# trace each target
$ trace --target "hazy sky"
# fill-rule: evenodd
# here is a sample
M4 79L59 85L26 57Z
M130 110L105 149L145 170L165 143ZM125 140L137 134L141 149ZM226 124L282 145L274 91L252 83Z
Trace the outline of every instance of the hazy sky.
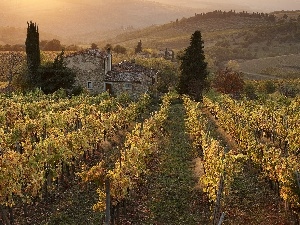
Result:
M300 0L147 0L150 1L154 1L162 3L184 7L188 7L204 9L210 9L212 8L221 10L230 8L234 9L239 10L243 9L251 11L251 10L256 11L256 10L268 12L276 10L300 10ZM59 6L63 3L67 3L88 4L91 2L99 4L104 3L108 3L113 0L100 0L96 1L84 0L0 0L3 4L9 5L16 9L20 7L23 8L31 8L37 5L41 9L51 8ZM125 5L127 0L124 0Z
M268 12L276 10L300 10L300 0L155 0L155 1L168 4L174 4L184 6L189 6L189 5L194 7L198 5L199 7L204 6L218 6L221 8L228 6L235 6L239 8L244 8L247 10L259 10Z

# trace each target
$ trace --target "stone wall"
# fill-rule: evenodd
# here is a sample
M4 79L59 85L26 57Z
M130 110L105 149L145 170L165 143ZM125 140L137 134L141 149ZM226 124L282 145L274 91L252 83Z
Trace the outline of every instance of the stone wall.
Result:
M148 87L140 83L121 82L107 82L105 83L110 83L112 86L112 94L117 95L124 93L128 93L127 94L135 99L138 99L139 97L140 96L148 91Z
M78 54L76 55L69 56L65 58L66 65L67 67L75 71L77 76L76 77L76 81L75 85L81 86L82 88L86 89L92 94L97 94L103 92L104 92L104 87L105 69L104 67L105 63L105 59L104 57L100 55L84 54ZM90 87L88 87L88 82L90 82Z

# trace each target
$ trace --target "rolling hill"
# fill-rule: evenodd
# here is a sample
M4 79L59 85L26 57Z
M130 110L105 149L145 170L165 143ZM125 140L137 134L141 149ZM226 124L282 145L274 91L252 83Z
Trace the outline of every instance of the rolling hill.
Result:
M204 14L196 14L195 16L178 20L162 25L158 25L130 32L126 32L115 37L99 43L99 45L103 45L107 43L114 45L119 44L129 48L134 48L139 40L141 40L144 48L162 49L169 48L176 50L180 50L184 48L188 45L191 34L196 30L200 30L202 33L206 52L218 62L234 59L250 59L290 54L297 54L300 50L300 21L298 18L300 11L287 12L277 12L269 14L261 13L252 13L229 11L225 13L222 11L214 11ZM283 14L287 14L287 19L283 19Z
M172 48L179 49L183 48L188 44L190 36L195 30L201 30L202 34L204 35L206 46L210 46L216 42L218 36L231 33L235 33L242 30L259 26L267 25L271 23L263 19L255 18L244 18L237 16L222 18L211 16L213 17L204 18L199 15L195 15L195 16L178 20L162 25L156 25L130 32L126 32L106 41L112 44L121 44L127 47L132 47L141 39L146 49L147 48Z
M157 2L141 0L126 0L126 3L122 0L88 0L84 1L74 0L75 1L65 0L33 1L28 2L23 0L18 0L12 1L8 0L4 0L0 2L1 14L0 27L17 27L26 28L26 22L31 20L38 24L41 32L50 33L60 37L60 40L65 43L90 43L97 40L106 38L121 32L127 29L140 28L156 24L162 24L183 16L189 16L195 14L195 9L187 7L181 7L162 4ZM12 44L19 44L19 39L15 38L11 38ZM20 38L25 39L24 33L20 32ZM5 36L5 33L0 33Z
M178 20L162 25L151 26L146 28L124 33L105 41L99 42L99 46L103 46L108 43L114 46L118 44L133 50L141 39L144 50L151 49L153 54L158 53L158 50L173 49L176 53L186 48L189 44L191 34L196 30L200 30L203 37L205 54L211 71L215 71L219 68L224 66L230 60L235 60L245 72L259 74L263 74L268 77L273 76L288 78L295 78L299 77L299 68L296 63L295 57L299 56L300 52L300 11L283 11L273 12L269 14L261 13L252 13L229 11L225 13L222 11L215 11L203 14L196 14L195 16ZM283 65L280 60L282 60L286 63ZM260 65L258 68L256 64Z

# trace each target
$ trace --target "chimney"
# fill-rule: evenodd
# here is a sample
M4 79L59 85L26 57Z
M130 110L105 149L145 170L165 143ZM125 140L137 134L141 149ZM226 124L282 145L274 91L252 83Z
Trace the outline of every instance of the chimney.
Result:
M108 72L112 70L112 58L111 49L109 48L107 49L107 53L108 57L107 55L106 68L107 68L106 71Z

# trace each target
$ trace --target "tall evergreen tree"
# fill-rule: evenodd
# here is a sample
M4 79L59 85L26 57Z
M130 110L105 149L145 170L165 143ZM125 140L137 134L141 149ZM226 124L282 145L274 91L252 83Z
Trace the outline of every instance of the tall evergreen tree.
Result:
M142 44L141 40L140 40L137 45L135 49L135 52L136 54L142 52Z
M207 64L205 61L205 57L203 49L204 48L202 38L201 31L195 31L191 38L190 45L185 49L184 53L180 58L181 62L180 69L181 72L179 78L179 83L177 89L180 94L186 94L191 96L197 101L202 101L203 97L202 95L203 91L207 85L207 79L208 73L207 68Z
M33 24L31 20L29 24L27 21L28 26L27 29L27 36L25 44L26 46L27 61L27 65L29 70L30 76L30 83L34 82L33 81L33 77L35 73L40 65L41 60L40 59L39 39L39 34L38 27L35 22Z

